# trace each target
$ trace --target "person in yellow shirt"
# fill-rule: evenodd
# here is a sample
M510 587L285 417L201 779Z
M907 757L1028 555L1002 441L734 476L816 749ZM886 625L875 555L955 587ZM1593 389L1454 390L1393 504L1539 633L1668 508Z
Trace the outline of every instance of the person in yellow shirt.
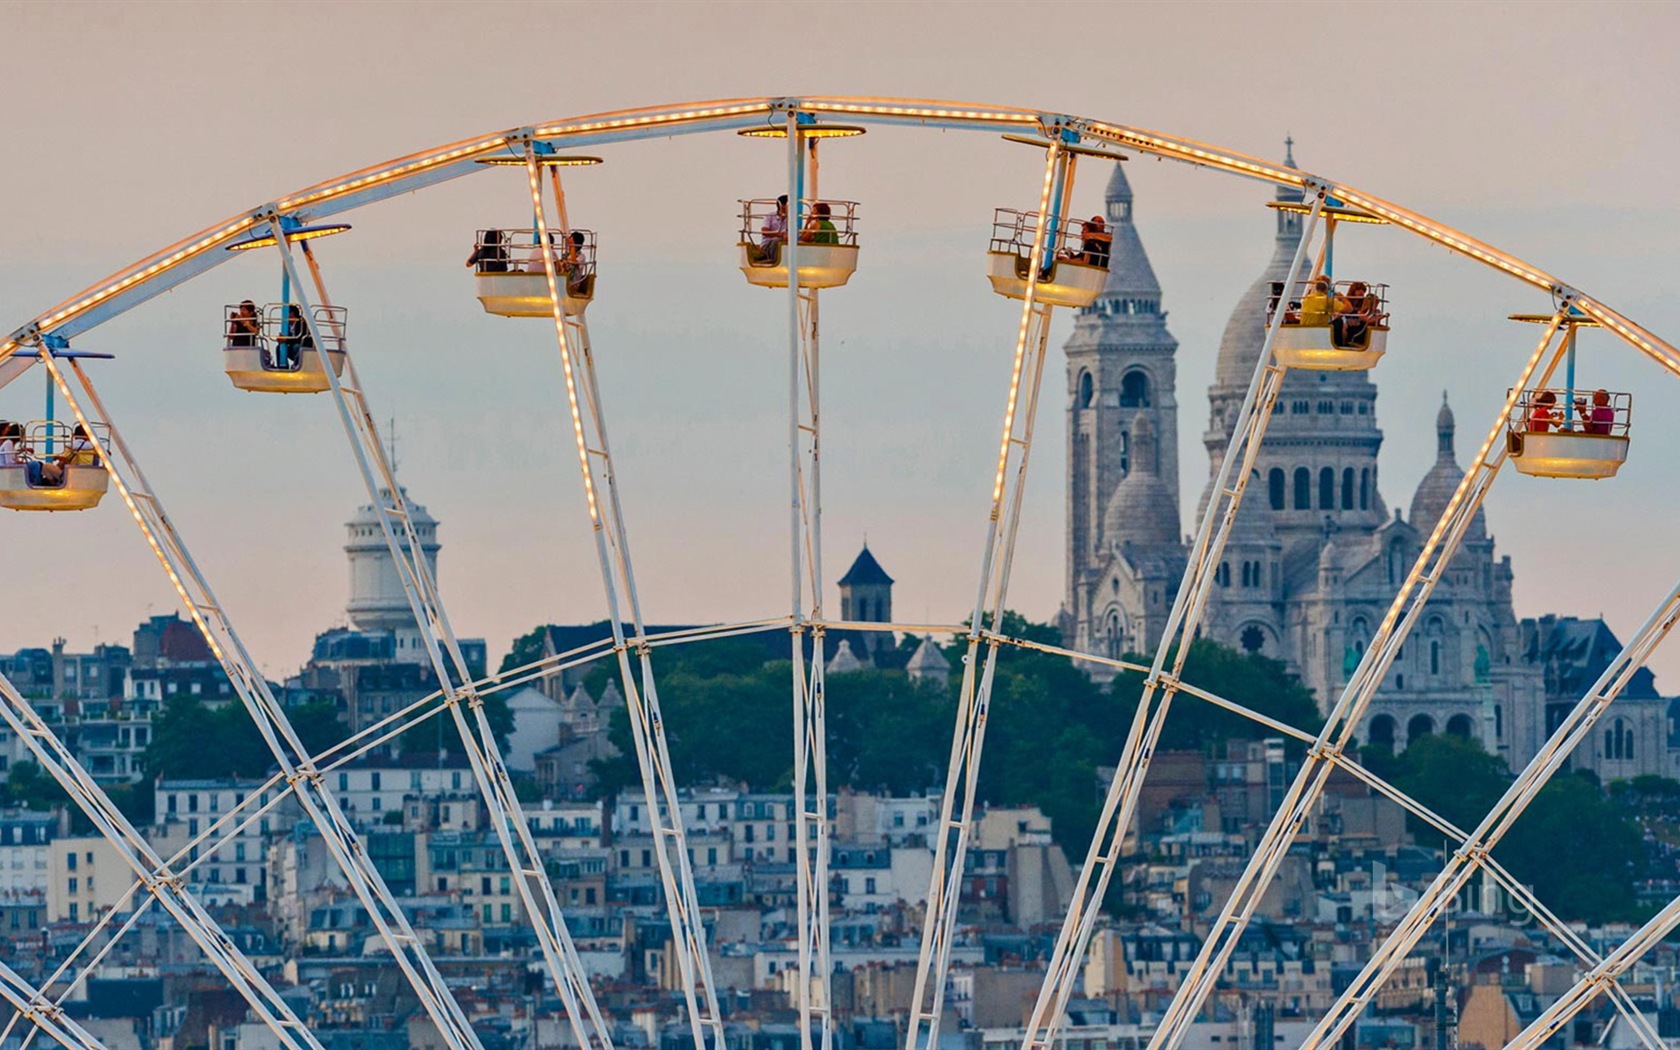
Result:
M1328 325L1331 313L1330 286L1327 276L1319 275L1312 280L1307 294L1302 297L1299 313L1299 325L1312 327Z

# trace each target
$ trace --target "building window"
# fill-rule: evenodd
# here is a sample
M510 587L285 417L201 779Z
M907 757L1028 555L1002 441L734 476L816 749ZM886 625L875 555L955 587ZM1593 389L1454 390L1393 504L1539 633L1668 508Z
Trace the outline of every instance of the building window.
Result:
M1341 509L1347 511L1353 510L1355 505L1355 477L1353 468L1344 468L1342 475L1341 500Z
M1370 498L1370 473L1369 468L1362 468L1360 472L1359 499L1359 510L1369 510Z
M1240 638L1240 642L1244 650L1249 653L1257 653L1261 651L1265 642L1265 632L1256 625L1251 624L1242 631Z
M1319 481L1319 510L1335 510L1335 473L1333 468L1325 467L1320 470Z
M1300 510L1311 510L1311 473L1306 467L1299 467L1294 471L1293 482L1293 509Z
M1120 407L1141 408L1150 406L1149 380L1147 374L1141 370L1135 369L1125 373L1121 380Z
M1276 511L1285 509L1286 482L1284 470L1274 467L1268 473L1268 488L1271 508Z
M1077 407L1082 409L1091 407L1093 399L1093 381L1089 371L1082 371L1079 376L1077 386L1077 398L1076 403Z

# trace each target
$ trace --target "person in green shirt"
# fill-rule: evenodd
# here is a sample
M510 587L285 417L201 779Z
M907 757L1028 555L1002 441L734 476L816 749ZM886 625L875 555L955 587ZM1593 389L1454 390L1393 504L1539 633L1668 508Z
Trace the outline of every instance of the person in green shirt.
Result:
M840 245L840 240L837 229L831 218L831 208L827 202L818 202L813 205L812 214L801 233L800 242L805 244L826 245Z

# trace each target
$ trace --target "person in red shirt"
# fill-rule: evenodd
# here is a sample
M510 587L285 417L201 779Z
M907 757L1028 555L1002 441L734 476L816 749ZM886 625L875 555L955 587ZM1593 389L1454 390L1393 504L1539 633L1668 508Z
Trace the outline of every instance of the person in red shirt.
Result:
M1526 429L1528 433L1550 433L1559 420L1555 406L1557 400L1555 392L1546 390L1539 393L1532 404L1527 418Z

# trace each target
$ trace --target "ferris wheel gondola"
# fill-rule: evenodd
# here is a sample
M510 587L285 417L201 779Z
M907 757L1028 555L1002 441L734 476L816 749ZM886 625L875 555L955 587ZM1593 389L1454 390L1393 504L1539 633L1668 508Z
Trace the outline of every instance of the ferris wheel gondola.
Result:
M1583 327L1600 327L1596 321L1571 309L1560 317L1557 324L1564 329L1565 385L1561 387L1537 387L1517 391L1507 423L1507 446L1513 466L1522 474L1538 477L1598 480L1615 476L1626 461L1630 445L1631 393L1596 389L1589 393L1576 385L1576 329ZM1551 315L1512 314L1510 319L1528 323L1550 323Z
M1314 277L1297 281L1287 289L1282 282L1274 282L1268 304L1268 327L1280 306L1285 311L1272 349L1275 360L1283 367L1322 371L1360 371L1372 369L1386 352L1389 319L1387 285L1365 281L1337 281L1334 276L1334 237L1338 222L1386 224L1385 219L1331 200L1318 210L1326 231ZM1312 205L1293 201L1272 201L1267 207L1306 215Z
M109 476L102 462L110 441L109 428L100 422L71 423L54 418L55 375L49 371L46 394L46 419L29 422L0 421L0 507L21 511L81 511L96 508L108 490ZM13 356L27 366L45 353L62 360L110 359L113 355L70 350L62 341L48 336L42 348L21 349Z
M596 233L591 230L570 228L563 194L556 179L554 183L561 228L547 230L547 252L542 246L545 239L534 223L527 229L490 228L479 231L466 265L474 268L476 296L487 313L505 317L550 318L553 310L548 281L548 257L552 258L565 316L580 317L593 299L596 275ZM557 153L546 142L533 144L535 164L542 170L600 165L600 157ZM526 168L526 157L509 155L478 159L478 164Z

